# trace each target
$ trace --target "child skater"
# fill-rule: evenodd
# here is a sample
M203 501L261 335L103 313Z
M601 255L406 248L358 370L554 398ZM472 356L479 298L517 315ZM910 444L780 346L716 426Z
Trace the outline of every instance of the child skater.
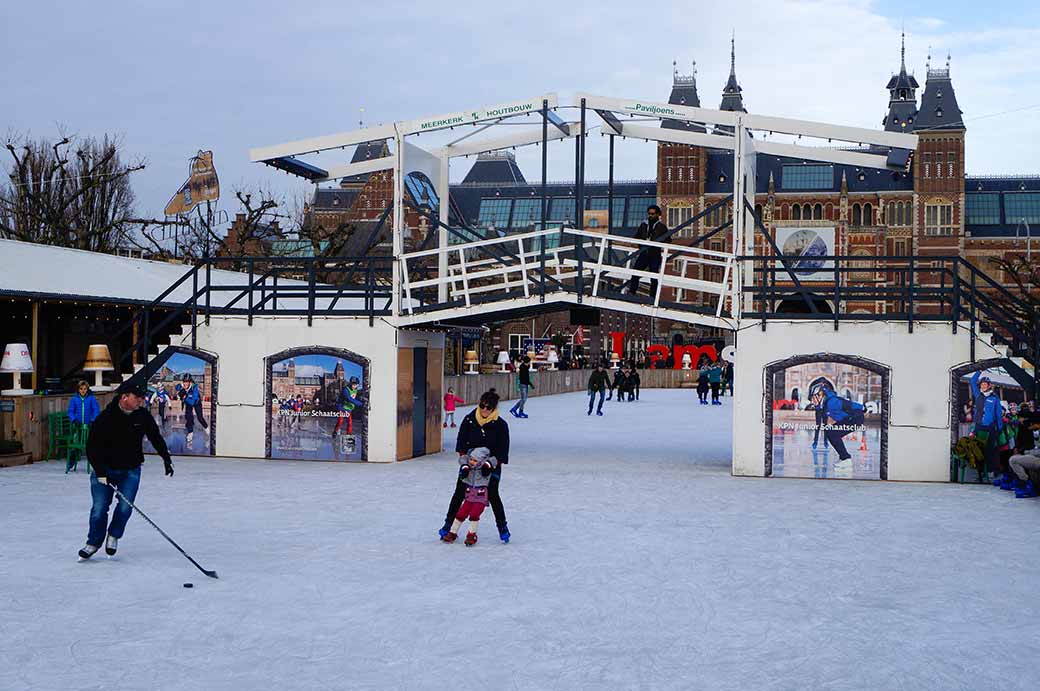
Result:
M469 547L477 543L477 530L480 517L484 509L488 504L488 488L491 472L499 463L487 447L478 447L471 450L469 454L460 457L459 477L466 486L465 499L458 511L449 532L441 538L444 542L452 543L456 540L464 520L468 518L470 522L469 529L464 543Z
M446 429L449 425L449 420L452 428L456 427L454 416L456 408L456 405L460 405L465 403L463 399L454 395L454 389L449 387L444 397L445 420L443 425Z

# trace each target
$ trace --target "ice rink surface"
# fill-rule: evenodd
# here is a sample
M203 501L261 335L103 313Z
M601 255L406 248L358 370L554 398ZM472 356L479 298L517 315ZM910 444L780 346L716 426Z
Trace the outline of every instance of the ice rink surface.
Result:
M116 560L75 561L86 535L89 494L86 473L66 476L59 461L0 470L3 553L0 563L0 689L614 689L1040 689L1040 504L988 486L730 477L730 407L697 406L693 390L645 390L639 403L606 402L604 418L586 417L581 393L530 399L528 420L509 420L514 447L501 486L514 540L500 544L489 509L476 547L441 544L436 538L455 480L454 452L393 465L183 458L169 480L156 460L147 462L137 503L220 580L205 579L138 516L131 520Z

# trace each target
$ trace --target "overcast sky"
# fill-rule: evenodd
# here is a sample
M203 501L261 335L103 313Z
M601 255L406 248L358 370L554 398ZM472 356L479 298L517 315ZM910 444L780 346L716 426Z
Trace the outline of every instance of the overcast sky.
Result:
M899 65L900 27L907 31L907 63L923 86L928 46L936 67L952 52L952 78L968 129L968 173L1040 173L1040 12L1034 2L919 2L819 0L641 2L604 0L587 6L557 2L270 2L54 2L0 3L0 38L5 62L0 74L0 131L53 138L60 126L78 135L121 135L129 158L145 157L149 167L134 176L140 214L156 216L186 177L188 160L197 149L212 149L222 185L222 206L231 212L234 188L264 184L285 195L306 188L286 175L248 161L248 148L353 129L363 108L366 125L407 119L556 92L563 98L576 91L664 101L670 92L673 58L684 72L695 58L701 105L717 108L729 68L729 38L735 29L738 74L748 111L878 128L888 105L884 85ZM616 177L628 179L654 177L655 147L631 142L620 148ZM573 145L558 144L552 151L551 179L573 178ZM589 177L605 178L605 139L591 138ZM520 153L521 164L530 179L537 177L536 151ZM463 175L469 162L454 165L452 178Z

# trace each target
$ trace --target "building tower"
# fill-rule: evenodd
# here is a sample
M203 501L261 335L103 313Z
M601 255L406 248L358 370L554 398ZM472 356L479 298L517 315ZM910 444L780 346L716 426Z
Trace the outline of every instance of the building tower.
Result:
M900 71L892 76L886 87L890 94L889 108L888 113L882 122L886 131L895 132L911 132L918 112L916 94L919 85L914 76L907 73L905 61L905 35L903 33L901 47L901 62Z
M914 166L914 254L958 254L962 248L964 231L964 204L965 200L964 177L965 127L951 79L949 55L944 68L931 69L929 56L926 82L919 110L913 124L914 133L919 137Z
M738 82L735 71L735 36L731 38L731 67L728 79L724 88L722 98L719 109L723 111L738 112L747 112L742 99L742 90ZM733 134L733 128L724 126L716 126L713 133L720 134Z
M688 145L662 142L658 144L657 179L657 200L662 209L664 220L670 229L682 224L701 210L706 160L704 148ZM680 75L673 62L673 84L668 104L701 107L696 84L696 65L694 61L690 75ZM704 132L704 127L700 124L674 120L664 120L661 126L672 130ZM696 227L692 225L676 235L675 240L689 239L695 236Z

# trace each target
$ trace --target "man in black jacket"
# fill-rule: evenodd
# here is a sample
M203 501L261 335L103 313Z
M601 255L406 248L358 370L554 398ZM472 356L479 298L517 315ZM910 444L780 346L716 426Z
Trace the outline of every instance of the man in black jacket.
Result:
M666 226L660 219L662 210L656 205L650 205L647 210L647 220L640 225L634 237L641 240L662 241L663 236L669 231ZM660 248L654 247L648 247L636 258L632 268L656 273L661 269L662 253ZM632 276L629 283L629 294L637 295L640 280L639 276ZM650 294L652 299L656 294L658 282L656 279L651 279Z
M94 421L88 438L86 453L92 469L90 478L92 501L87 542L79 552L80 559L89 559L100 547L104 539L107 555L116 554L118 540L123 534L132 510L125 502L119 500L109 524L108 511L116 487L130 502L134 501L139 485L143 461L142 440L146 436L163 460L166 476L173 476L174 470L169 451L153 417L141 407L146 392L143 387L124 383L117 390L115 398Z

